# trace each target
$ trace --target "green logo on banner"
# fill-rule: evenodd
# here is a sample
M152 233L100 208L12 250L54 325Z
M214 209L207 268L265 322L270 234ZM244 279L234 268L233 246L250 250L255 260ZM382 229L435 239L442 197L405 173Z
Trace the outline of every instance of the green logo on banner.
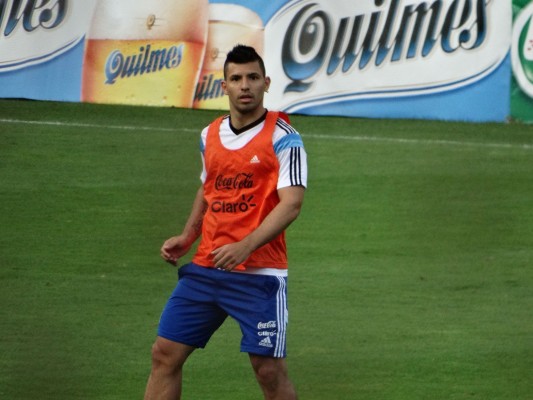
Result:
M533 98L533 14L533 3L532 3L522 10L516 19L513 30L513 38L512 61L513 71L516 79L519 86L529 97Z

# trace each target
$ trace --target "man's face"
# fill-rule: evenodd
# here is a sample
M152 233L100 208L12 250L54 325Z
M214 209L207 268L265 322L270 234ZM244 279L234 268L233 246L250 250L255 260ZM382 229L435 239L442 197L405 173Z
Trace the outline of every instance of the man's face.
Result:
M222 87L225 93L229 97L230 107L236 111L243 114L253 112L259 108L263 109L263 101L264 93L268 88L270 84L270 78L264 76L258 62L249 62L251 63L242 64L228 63L226 69L226 79L222 83Z

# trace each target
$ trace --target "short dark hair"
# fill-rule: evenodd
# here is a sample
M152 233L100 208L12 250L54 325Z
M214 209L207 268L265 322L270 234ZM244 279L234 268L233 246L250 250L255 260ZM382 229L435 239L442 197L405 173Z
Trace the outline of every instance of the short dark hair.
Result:
M238 44L228 53L224 65L224 78L226 78L226 68L229 63L242 64L253 62L257 61L264 76L266 76L266 72L264 62L260 55L256 51L253 47L248 46L240 44Z

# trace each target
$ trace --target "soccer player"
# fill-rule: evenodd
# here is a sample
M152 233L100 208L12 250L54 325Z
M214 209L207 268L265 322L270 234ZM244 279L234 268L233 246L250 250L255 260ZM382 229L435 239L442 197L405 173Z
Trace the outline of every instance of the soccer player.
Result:
M266 110L263 104L264 93L269 89L270 78L266 76L263 60L252 47L238 45L229 52L225 61L222 87L229 100L230 114L217 119L202 131L200 144L203 166L201 177L202 184L197 193L188 219L182 233L165 241L161 249L161 258L175 265L201 235L201 240L191 262L180 268L178 283L162 313L157 338L152 349L152 367L144 399L180 399L183 365L194 350L205 346L212 335L229 315L238 322L242 331L241 351L248 353L256 377L266 399L297 399L296 392L288 376L286 363L287 293L287 256L284 231L299 215L307 182L306 153L300 136L288 122L286 115Z

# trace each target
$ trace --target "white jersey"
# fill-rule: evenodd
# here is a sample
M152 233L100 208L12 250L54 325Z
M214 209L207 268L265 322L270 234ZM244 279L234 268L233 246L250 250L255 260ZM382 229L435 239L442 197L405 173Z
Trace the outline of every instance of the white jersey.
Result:
M278 189L291 186L302 186L307 187L307 156L300 136L296 130L289 124L284 119L278 118L273 136L273 147L279 163L279 176L277 186ZM256 122L238 131L234 131L230 125L230 121L229 116L224 118L220 127L220 136L222 145L231 150L236 150L242 148L251 140L263 129L265 122L265 118L260 119ZM202 162L203 168L200 179L204 184L206 175L204 152L208 127L205 127L201 134L201 141L200 146L202 157Z

